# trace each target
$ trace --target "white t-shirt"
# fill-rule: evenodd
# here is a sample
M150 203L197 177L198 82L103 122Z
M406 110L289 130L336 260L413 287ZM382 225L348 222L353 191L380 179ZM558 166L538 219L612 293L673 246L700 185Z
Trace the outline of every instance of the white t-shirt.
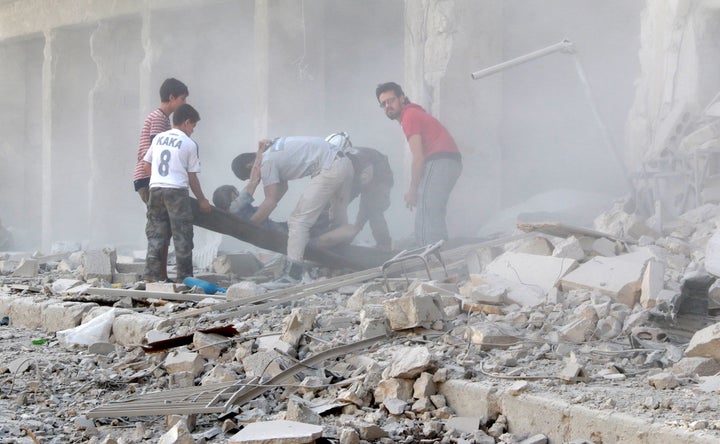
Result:
M323 170L331 167L339 148L319 137L283 137L278 139L264 152L261 167L261 174L263 185L266 186L308 176L315 176Z
M179 129L174 128L155 136L143 160L152 164L152 169L149 188L189 188L188 172L200 173L200 164L197 144Z

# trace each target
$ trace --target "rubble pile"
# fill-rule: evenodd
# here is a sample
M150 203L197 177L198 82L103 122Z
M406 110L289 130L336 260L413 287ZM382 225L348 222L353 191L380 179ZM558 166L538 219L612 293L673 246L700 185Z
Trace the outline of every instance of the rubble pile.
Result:
M364 443L717 442L720 438L717 397L720 386L720 320L715 318L720 300L711 264L720 206L707 204L664 226L625 211L622 203L596 219L594 231L551 223L521 227L526 234L443 252L449 275L437 280L444 270L434 260L433 281L421 271L384 280L381 272L332 277L284 289L273 288L268 279L281 269L276 260L250 255L218 258L216 273L197 276L227 287L227 293L210 294L172 284L145 285L138 281L142 266L119 256L111 249L50 256L7 254L0 263L0 310L5 326L1 326L0 437L1 442L31 442L294 443L311 442Z

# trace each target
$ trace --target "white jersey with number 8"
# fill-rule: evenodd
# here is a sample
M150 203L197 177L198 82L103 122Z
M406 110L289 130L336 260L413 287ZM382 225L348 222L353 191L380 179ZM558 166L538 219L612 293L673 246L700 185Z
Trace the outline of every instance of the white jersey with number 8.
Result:
M144 161L152 163L152 169L149 188L188 188L188 172L200 173L200 164L197 144L181 130L174 128L155 136L149 149L144 157Z

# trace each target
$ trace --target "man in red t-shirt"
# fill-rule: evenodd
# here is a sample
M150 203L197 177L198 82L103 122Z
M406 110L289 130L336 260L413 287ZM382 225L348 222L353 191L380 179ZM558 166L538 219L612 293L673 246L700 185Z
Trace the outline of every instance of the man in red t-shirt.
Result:
M411 210L416 207L415 228L415 236L418 247L434 243L442 239L447 240L448 236L446 221L447 203L451 192L462 170L461 155L454 140L447 130L440 122L418 105L410 102L399 85L394 82L379 84L376 90L376 98L388 118L399 122L408 141L412 156L411 175L410 186L404 197L407 207Z

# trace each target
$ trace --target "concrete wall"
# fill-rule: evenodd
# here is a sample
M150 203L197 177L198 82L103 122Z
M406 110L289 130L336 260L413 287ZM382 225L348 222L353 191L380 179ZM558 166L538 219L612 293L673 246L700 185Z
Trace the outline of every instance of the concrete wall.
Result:
M12 40L0 44L0 58L3 62L0 72L0 94L3 98L3 106L0 110L0 132L3 136L0 140L0 218L5 226L11 226L18 242L39 245L41 229L42 187L42 175L43 167L41 151L42 140L41 85L44 39L41 35L33 35L23 39Z

